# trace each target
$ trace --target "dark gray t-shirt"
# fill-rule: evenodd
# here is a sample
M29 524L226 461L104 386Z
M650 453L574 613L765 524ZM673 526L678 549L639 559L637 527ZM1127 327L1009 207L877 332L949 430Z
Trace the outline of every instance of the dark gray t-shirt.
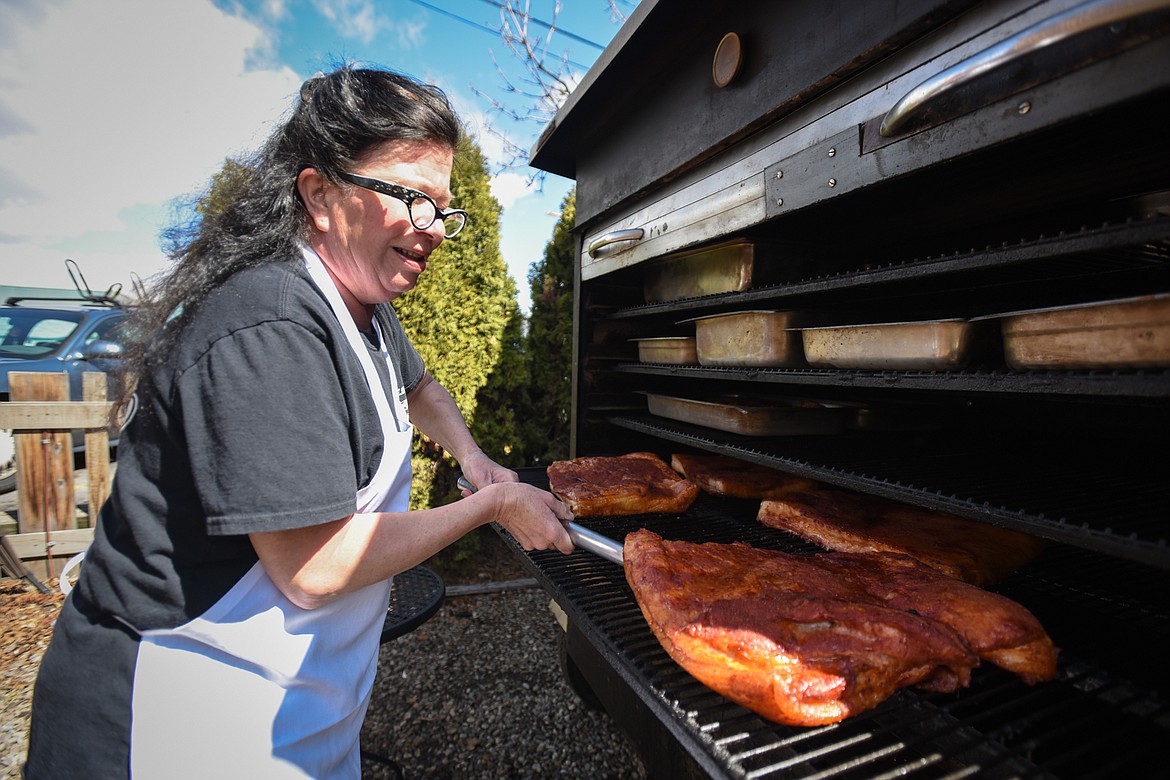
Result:
M176 349L139 387L139 410L122 437L116 480L78 584L79 596L102 613L117 616L139 629L175 627L199 615L220 598L257 560L246 534L297 528L340 518L355 511L355 494L376 472L382 452L382 434L368 382L331 309L298 259L239 272L202 304ZM423 378L424 366L390 307L383 304L377 314L402 386L410 393Z
M364 372L332 312L298 258L237 273L202 305L175 349L139 387L140 408L121 438L116 477L76 586L62 608L35 687L26 772L28 777L127 777L130 760L131 706L139 638L125 624L141 629L172 628L188 622L217 602L258 560L246 534L307 526L344 517L356 509L356 491L373 477L382 453L382 431ZM389 306L380 306L377 314L401 383L409 393L424 377L424 367Z

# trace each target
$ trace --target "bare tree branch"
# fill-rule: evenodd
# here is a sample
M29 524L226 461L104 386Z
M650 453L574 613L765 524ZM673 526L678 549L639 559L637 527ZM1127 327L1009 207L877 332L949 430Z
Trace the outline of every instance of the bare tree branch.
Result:
M473 90L489 103L491 112L514 123L535 123L543 127L551 122L583 74L575 68L567 50L557 54L552 49L558 29L557 19L563 6L560 0L555 1L550 22L537 20L531 13L530 0L487 0L500 9L500 33L502 42L511 54L524 65L525 73L522 78L514 80L508 77L493 55L492 60L501 81L503 93L517 97L523 105L519 109L508 105L473 86ZM501 165L501 170L526 167L529 150L514 142L507 133L489 124L487 131L502 141L507 158ZM610 17L615 23L624 22L626 17L618 7L619 0L606 0ZM543 171L528 170L528 181L542 187L546 175ZM543 35L534 30L536 26L547 27Z

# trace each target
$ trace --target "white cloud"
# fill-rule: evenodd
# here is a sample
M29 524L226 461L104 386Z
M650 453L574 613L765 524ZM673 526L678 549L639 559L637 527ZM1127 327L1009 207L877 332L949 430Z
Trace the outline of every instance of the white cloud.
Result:
M383 24L378 13L369 0L315 0L314 5L317 9L343 37L367 43L373 40L379 29Z
M81 248L72 254L96 289L117 281L127 284L130 269L145 278L162 266L161 254L142 238L140 225L127 223L127 211L156 213L162 228L170 199L200 189L227 156L255 147L289 108L301 80L289 67L258 69L248 65L271 45L261 29L243 19L222 13L209 2L144 3L133 0L68 0L47 7L42 14L11 19L0 61L0 115L8 128L0 157L0 283L68 286L63 267L64 249L80 246L79 237L89 236L107 259L87 258ZM125 247L125 260L119 265L118 246ZM86 269L101 265L100 275Z
M468 106L456 100L455 105L468 133L472 136L487 159L490 167L494 170L506 162L505 146L501 138L492 128L490 117L482 111Z
M390 23L390 27L395 31L399 45L404 48L411 49L419 49L425 41L425 33L427 29L426 21L416 20L397 19Z
M529 177L516 173L503 173L491 178L491 191L503 208L507 209L514 205L519 199L536 191L535 185L529 183Z
M287 18L289 12L286 0L263 0L260 4L260 12L266 18L273 21L278 21Z
M409 49L418 49L425 40L424 35L427 25L423 17L418 16L414 19L391 18L380 12L378 4L369 0L314 0L314 6L340 36L366 44L373 43L384 31L393 34L399 47Z

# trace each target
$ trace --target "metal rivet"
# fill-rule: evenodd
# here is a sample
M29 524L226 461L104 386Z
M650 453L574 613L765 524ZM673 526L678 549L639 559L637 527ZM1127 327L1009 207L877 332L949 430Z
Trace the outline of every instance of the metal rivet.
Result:
M778 180L783 178L783 171L779 170L775 173L775 178Z
M1027 114L1031 110L1031 105L1030 101L1023 101L1018 105L1017 110L1018 114L1021 115Z
M828 186L831 188L836 186L837 182L838 181L834 178L830 178L828 181Z
M784 202L785 201L781 198L777 199L776 204L778 206L783 206Z
M835 157L836 152L836 148L830 148L828 151L828 157L833 158L831 157Z

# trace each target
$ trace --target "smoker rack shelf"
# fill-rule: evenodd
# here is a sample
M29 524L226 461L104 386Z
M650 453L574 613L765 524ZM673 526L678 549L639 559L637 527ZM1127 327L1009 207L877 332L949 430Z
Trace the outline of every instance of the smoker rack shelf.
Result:
M1017 287L1018 304L999 306L994 310L938 311L923 316L982 316L1041 305L1076 302L1053 300L1042 304L1034 296L1052 290L1051 280L1092 279L1095 291L1106 297L1101 285L1113 278L1120 280L1113 294L1119 297L1134 284L1139 287L1170 281L1170 217L1159 216L1140 220L1134 219L1064 232L901 261L891 260L876 267L854 268L810 278L737 292L625 307L608 314L604 319L636 319L666 315L678 319L730 307L741 309L820 301L843 292L873 289L897 289L900 295L928 294L943 288L961 292L951 304L960 304L972 287L987 286L997 289L996 303L1008 300L1008 287Z
M1162 569L1170 569L1167 510L1170 505L1170 467L1163 452L1107 452L1094 459L1081 458L1077 449L1053 445L1042 453L1005 448L1000 441L921 439L918 434L886 435L795 436L770 438L737 436L646 415L617 415L607 418L609 423L671 442L736 457L814 479L1022 531Z
M1059 395L1069 397L1111 397L1142 399L1170 399L1170 370L1122 371L1118 370L1013 372L1004 370L920 371L765 368L738 368L646 363L620 363L613 367L615 371L642 375L812 386L940 391L970 393Z
M595 687L604 682L609 665L630 685L605 688L620 699L610 711L616 719L639 719L642 708L650 712L706 776L733 778L800 777L961 777L976 771L980 777L1107 777L1156 773L1162 767L1161 746L1170 734L1170 712L1166 707L1164 662L1170 618L1164 596L1157 595L1161 573L1109 561L1100 573L1084 566L1083 552L1067 548L1052 549L996 589L1035 611L1057 643L1082 639L1068 632L1115 631L1115 657L1085 659L1063 650L1057 681L1032 687L993 667L978 669L968 690L944 695L902 690L875 709L830 727L806 730L770 723L702 686L670 659L647 626L620 568L588 553L524 552L506 531L496 529L569 617L570 635L581 635L582 671ZM753 546L802 553L813 551L807 543L754 522L751 502L719 501L704 496L684 515L647 515L624 518L578 519L583 524L616 540L643 526L670 538L701 542L745 541ZM1070 570L1128 591L1110 599L1093 594L1092 587L1068 586L1064 571ZM1159 678L1136 682L1110 673L1102 664L1149 671ZM540 484L540 477L527 474L523 479ZM658 772L652 755L647 768Z

